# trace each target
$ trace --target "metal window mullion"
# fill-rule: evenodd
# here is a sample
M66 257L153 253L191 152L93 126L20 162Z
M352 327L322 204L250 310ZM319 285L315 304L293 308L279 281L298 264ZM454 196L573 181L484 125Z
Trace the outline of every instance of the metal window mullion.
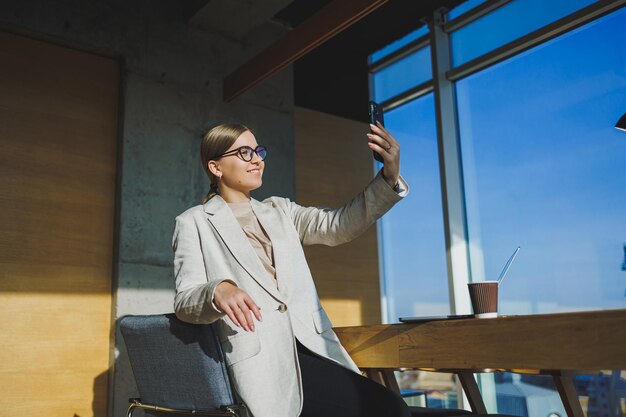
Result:
M505 5L512 0L489 0L477 6L463 14L449 21L445 22L443 29L446 33L450 33L463 27L468 25L484 16Z
M370 72L377 72L391 65L429 45L429 35L427 34L411 42L386 56L377 61L373 62L370 57L368 64Z
M388 99L380 103L380 104L385 112L392 110L414 100L432 92L433 90L432 80L429 80Z
M468 244L468 235L464 191L455 88L454 82L447 79L446 72L451 69L450 37L444 30L445 10L441 9L434 12L429 25L431 37L431 56L439 157L441 187L448 277L450 311L454 314L465 314L471 311L467 284L470 280L470 270ZM469 401L457 381L458 407L469 408Z
M435 104L443 212L449 287L450 309L453 314L466 314L471 312L467 283L470 282L470 269L468 247L468 236L461 156L456 108L455 84L446 78L446 73L451 67L451 60L449 36L443 29L445 10L441 9L434 13L429 25L431 40L431 55Z

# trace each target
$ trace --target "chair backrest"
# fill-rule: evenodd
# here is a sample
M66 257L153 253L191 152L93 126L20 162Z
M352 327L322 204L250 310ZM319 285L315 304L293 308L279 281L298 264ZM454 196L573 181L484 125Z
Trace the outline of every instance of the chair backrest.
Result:
M211 325L201 325L185 323L177 319L173 313L161 315L125 316L120 321L120 326L142 403L165 407L183 409L210 410L235 403L220 344ZM146 411L147 414L161 416L161 413Z

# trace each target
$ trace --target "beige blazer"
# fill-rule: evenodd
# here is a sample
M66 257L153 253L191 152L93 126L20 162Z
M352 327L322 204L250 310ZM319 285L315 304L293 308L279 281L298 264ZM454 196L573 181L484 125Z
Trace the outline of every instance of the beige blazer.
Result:
M252 209L272 242L276 272L276 280L268 274L228 206L220 196L215 196L205 204L191 208L177 217L173 241L176 286L175 313L181 320L192 323L214 323L223 349L226 363L236 394L246 405L254 417L298 417L302 408L302 389L299 365L294 336L310 350L355 372L359 370L339 341L321 304L301 246L315 244L338 245L355 239L408 193L408 184L400 177L400 191L396 192L386 183L379 172L366 188L340 209L331 209L301 206L286 198L272 197L263 201L251 200ZM212 299L215 288L223 280L230 280L248 293L261 309L262 322L255 321L255 332L247 332L235 326L229 318L215 309Z

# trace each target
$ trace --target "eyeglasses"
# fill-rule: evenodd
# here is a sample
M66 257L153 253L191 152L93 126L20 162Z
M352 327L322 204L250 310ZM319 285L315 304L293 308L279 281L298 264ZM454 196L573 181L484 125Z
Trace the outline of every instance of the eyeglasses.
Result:
M267 148L259 145L254 149L248 146L242 146L233 150L227 152L216 157L211 159L218 159L227 156L237 155L243 160L247 162L251 161L255 153L261 160L264 160L267 154Z

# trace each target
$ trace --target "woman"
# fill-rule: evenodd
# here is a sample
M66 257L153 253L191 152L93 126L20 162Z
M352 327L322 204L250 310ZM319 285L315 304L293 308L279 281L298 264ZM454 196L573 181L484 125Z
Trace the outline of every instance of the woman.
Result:
M204 138L201 147L202 164L211 182L211 188L203 204L189 209L177 217L173 241L176 284L175 311L180 320L193 323L213 323L220 339L226 362L235 391L254 417L325 417L333 415L348 417L406 417L410 414L401 397L359 374L359 370L340 343L320 302L301 246L313 244L338 245L356 238L408 193L408 186L399 173L399 144L383 126L371 126L368 146L383 156L384 167L365 189L343 207L334 210L312 207L303 207L286 198L272 197L260 202L250 197L250 192L261 186L266 152L249 129L242 125L222 124L210 130Z

